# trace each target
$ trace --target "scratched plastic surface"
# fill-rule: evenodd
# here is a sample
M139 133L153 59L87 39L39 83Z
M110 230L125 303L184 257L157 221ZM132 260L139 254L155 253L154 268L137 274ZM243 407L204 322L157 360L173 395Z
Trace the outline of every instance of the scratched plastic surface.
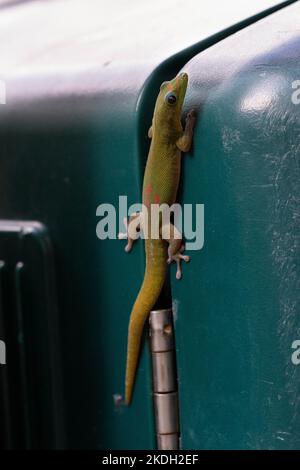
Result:
M299 207L300 200L299 121L300 106L292 103L293 83L300 75L299 54L300 4L295 4L249 27L197 56L184 69L191 77L186 107L201 110L194 141L194 152L185 161L182 199L188 203L205 203L205 244L202 251L190 253L192 258L180 285L172 284L176 309L177 359L179 368L182 439L183 448L225 449L300 449L300 366L292 363L292 343L299 338L300 326L299 310L300 306L299 285L300 279L299 252L300 232Z
M123 392L127 327L130 310L140 284L143 272L143 249L140 243L129 256L124 253L124 243L116 241L99 241L96 237L96 208L102 201L118 205L118 195L127 194L129 204L140 201L141 177L148 144L146 132L151 120L153 103L160 83L176 73L193 55L259 18L246 19L278 3L265 0L224 2L220 0L205 2L191 1L186 15L186 1L149 2L112 2L108 12L106 2L84 2L74 1L30 2L0 9L0 77L6 80L6 105L0 107L1 187L0 216L7 219L38 220L46 226L54 251L64 393L64 413L67 448L153 448L155 444L150 386L150 372L148 356L145 349L141 359L133 404L129 410L115 406L113 396ZM196 333L201 314L194 309L208 296L206 292L190 299L187 295L197 261L196 257L175 294L185 306L181 316L181 330L178 334L180 369L186 369L182 400L183 445L205 446L201 432L201 387L207 386L208 381L203 371L196 370L200 381L195 381L188 364L197 364L194 356L186 365L188 351L200 358L203 339L200 335L193 350L184 344L192 340L185 327L193 320ZM216 177L212 167L207 175L207 184L213 186L212 179ZM204 129L210 143L214 132L208 127ZM195 189L192 176L188 181L191 192ZM214 436L211 426L210 443L214 445ZM195 139L201 150L201 135ZM203 271L199 272L199 281L203 279ZM193 412L198 421L193 422Z

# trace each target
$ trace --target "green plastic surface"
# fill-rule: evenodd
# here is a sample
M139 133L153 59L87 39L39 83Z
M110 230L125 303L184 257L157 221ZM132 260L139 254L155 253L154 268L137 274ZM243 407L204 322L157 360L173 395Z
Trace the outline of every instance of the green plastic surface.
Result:
M299 105L292 103L292 83L300 76L299 53L300 7L298 3L260 21L198 55L183 68L191 77L186 108L194 107L199 113L192 155L185 158L182 200L187 203L205 203L205 244L202 251L191 253L192 259L180 284L172 284L176 315L182 443L184 449L300 449L300 366L292 363L292 343L299 338L300 326L299 309L300 243L299 204L300 200L299 131Z
M34 2L23 7L25 16L6 10L11 20L9 30L2 30L1 44L7 43L12 31L24 25L25 33L38 30L42 40L31 39L11 48L16 56L2 54L1 73L7 80L7 106L0 108L1 196L1 218L16 220L37 220L46 226L54 251L64 405L65 448L139 449L156 447L151 394L151 372L147 351L144 347L138 373L133 404L130 408L116 406L113 397L123 392L128 316L142 279L144 264L142 243L126 256L123 243L116 240L99 241L96 237L96 208L103 202L117 204L119 195L128 195L129 204L140 201L142 173L149 143L146 132L151 120L154 100L160 83L174 75L196 54L269 13L257 14L270 3L258 1L253 7L246 1L223 20L211 7L208 17L216 19L205 29L207 20L202 14L189 16L191 24L178 32L166 27L165 16L158 7L151 9L152 18L159 28L154 41L151 27L146 28L144 41L122 43L121 31L128 42L127 29L113 22L111 26L112 43L101 36L101 25L82 22L84 31L71 22L57 22L56 2ZM219 141L219 130L215 116L219 108L219 103L212 101L198 121L193 157L186 156L182 198L183 202L205 202L208 213L205 250L194 255L190 266L185 269L183 282L172 289L178 310L177 336L182 434L183 447L245 447L244 422L255 418L241 413L242 406L237 399L239 393L248 407L249 386L257 387L258 370L254 368L249 376L245 366L249 348L256 350L264 346L266 337L262 330L259 337L255 336L255 325L250 326L244 338L246 315L238 312L238 306L257 312L261 308L268 312L266 325L270 328L271 308L276 309L278 283L263 285L257 277L257 263L253 261L248 271L239 260L247 255L247 246L239 246L252 240L239 238L249 229L245 218L243 232L239 226L238 211L250 210L250 203L240 194L240 206L226 180L228 168L221 157L224 150ZM226 110L243 91L245 84L220 94L220 113L227 115ZM247 169L236 162L234 183L242 190ZM264 257L269 243L259 232L256 239L262 242L254 249L256 258ZM251 394L251 412L265 396L260 388L257 395ZM233 334L234 345L229 350L224 331ZM197 104L203 92L202 88L196 92L188 92ZM138 19L148 26L149 20L140 10ZM264 429L263 417L259 415L256 428ZM211 366L214 355L219 353L220 361ZM250 446L259 447L258 442L249 437ZM270 336L269 355L276 339ZM191 71L192 87L198 72ZM271 292L266 306L265 288ZM259 205L260 217L268 210ZM237 284L248 287L245 291L237 288ZM230 392L232 383L236 388L236 394ZM43 32L45 23L53 26ZM245 354L244 362L236 353ZM214 401L215 391L220 401ZM221 430L218 419L225 425ZM255 323L260 320L255 312ZM64 37L64 27L69 29Z

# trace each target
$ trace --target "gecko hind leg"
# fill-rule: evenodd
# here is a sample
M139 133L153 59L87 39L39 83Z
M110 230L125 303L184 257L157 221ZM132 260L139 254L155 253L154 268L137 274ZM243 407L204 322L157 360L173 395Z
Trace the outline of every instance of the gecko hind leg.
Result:
M180 280L182 276L182 270L181 265L182 261L186 262L190 262L190 257L187 255L183 255L182 252L183 252L185 248L183 244L182 244L180 248L176 253L172 254L170 254L170 245L169 248L168 253L169 257L168 258L167 263L170 264L174 261L175 261L177 265L176 278L176 279Z
M129 222L126 216L123 220L124 224L126 228L126 232L121 232L117 235L120 240L124 239L128 239L127 245L125 246L125 250L126 252L130 252L134 243L139 237L139 233L141 229L141 213L133 213L129 218Z
M181 267L182 261L186 262L190 262L190 257L183 254L185 247L183 243L181 234L177 228L171 223L162 227L162 238L169 242L168 251L168 256L167 263L170 264L174 261L177 264L176 279L180 280L182 276L182 269Z

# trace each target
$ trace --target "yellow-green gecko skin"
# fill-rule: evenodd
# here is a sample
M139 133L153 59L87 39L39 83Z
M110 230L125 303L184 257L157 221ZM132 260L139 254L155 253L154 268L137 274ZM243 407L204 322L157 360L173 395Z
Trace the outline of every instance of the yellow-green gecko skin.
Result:
M170 206L175 202L180 178L181 152L187 152L191 146L195 118L193 110L187 115L185 130L181 123L181 113L188 82L188 77L186 73L182 73L170 81L162 83L156 103L151 127L148 134L151 139L151 143L144 175L143 190L143 206L149 211L132 215L127 226L128 243L125 250L130 251L135 237L132 236L132 230L142 230L145 225L145 217L147 217L149 238L145 238L146 263L144 280L132 310L129 324L125 392L125 402L128 406L131 401L143 330L146 319L157 300L164 284L168 262L177 261L177 276L180 280L181 274L180 264L182 260L189 261L188 257L182 254L183 248L181 236L175 227L169 222L169 238L164 237L160 227L160 235L158 239L151 239L151 204L164 204ZM123 233L120 238L126 238Z

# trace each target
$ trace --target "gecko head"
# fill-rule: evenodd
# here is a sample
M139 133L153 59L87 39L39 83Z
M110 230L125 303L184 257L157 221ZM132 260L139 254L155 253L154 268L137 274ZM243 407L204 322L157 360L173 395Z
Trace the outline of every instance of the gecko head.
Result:
M175 119L180 119L181 112L186 92L188 81L188 75L185 73L181 73L172 80L168 81L162 83L158 97L156 102L155 111L155 117L161 122L171 122Z

